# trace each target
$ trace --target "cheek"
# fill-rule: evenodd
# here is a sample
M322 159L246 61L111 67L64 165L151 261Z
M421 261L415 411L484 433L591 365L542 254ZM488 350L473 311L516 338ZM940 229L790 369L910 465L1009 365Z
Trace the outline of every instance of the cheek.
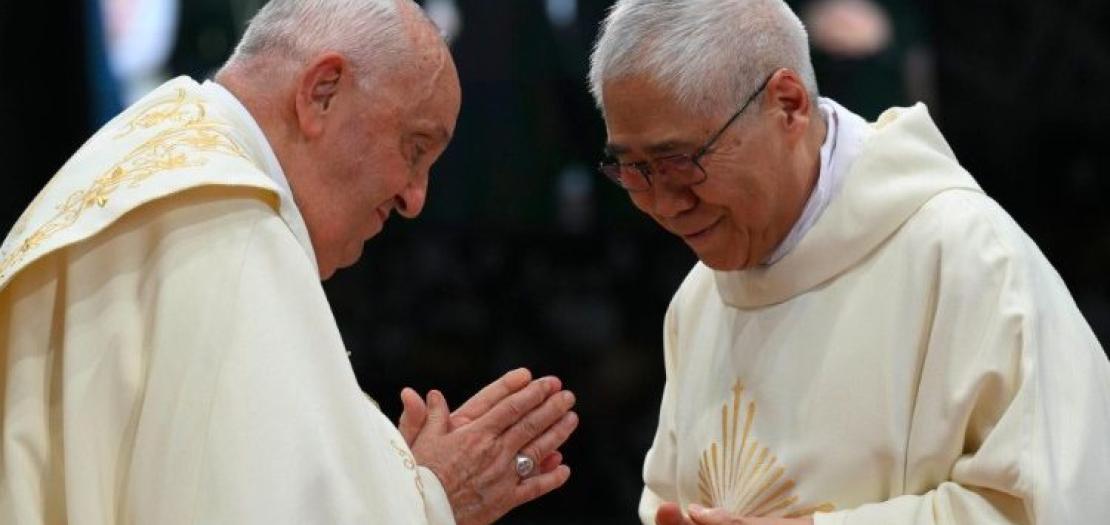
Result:
M725 209L731 217L732 221L745 228L758 227L766 218L769 201L775 197L767 192L768 188L753 174L745 172L733 172L732 176L712 178L698 188L696 192L699 198L708 205Z
M638 210L648 216L663 228L669 230L668 222L655 213L653 197L650 192L643 192L639 193L628 193L632 203Z
M651 216L653 207L651 196L646 192L644 193L628 193L629 198L633 205L642 212Z

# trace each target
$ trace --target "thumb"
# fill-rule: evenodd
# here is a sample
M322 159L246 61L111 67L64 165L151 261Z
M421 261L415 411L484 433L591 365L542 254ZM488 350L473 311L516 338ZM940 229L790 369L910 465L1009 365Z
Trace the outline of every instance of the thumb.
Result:
M447 402L442 393L437 390L431 390L427 397L427 423L425 428L436 434L447 434L450 430L450 411Z
M413 389L406 387L401 391L401 399L403 406L403 411L398 422L398 429L407 444L411 447L415 439L424 425L427 418L427 408L422 398Z
M688 512L693 523L697 525L723 525L731 523L740 523L737 521L733 521L726 510L719 508L708 509L696 504L692 504L688 506Z
M672 502L665 502L657 509L656 518L656 525L686 525L690 523L682 514L679 506Z

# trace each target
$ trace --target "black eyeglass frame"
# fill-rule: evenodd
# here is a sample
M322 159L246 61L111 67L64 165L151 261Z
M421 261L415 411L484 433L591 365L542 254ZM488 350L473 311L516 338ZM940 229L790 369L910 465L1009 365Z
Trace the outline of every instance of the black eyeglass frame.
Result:
M680 154L670 155L650 160L627 163L622 163L611 161L599 163L597 170L610 180L630 192L642 192L651 189L654 172L653 164L683 160L690 162L701 172L702 177L689 185L697 185L707 180L708 175L700 161L711 149L714 144L743 113L766 87L775 74L771 73L745 101L740 107L726 122L707 142L692 154ZM647 184L647 188L637 189L629 188L622 179L621 174L626 169L636 169Z

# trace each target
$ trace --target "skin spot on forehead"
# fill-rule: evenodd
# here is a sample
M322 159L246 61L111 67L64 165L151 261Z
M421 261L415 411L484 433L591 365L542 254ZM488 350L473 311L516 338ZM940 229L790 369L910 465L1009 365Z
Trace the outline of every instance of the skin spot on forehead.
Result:
M413 66L410 71L408 85L418 84L415 88L405 88L409 94L406 98L412 101L413 107L422 105L438 93L438 88L446 71L451 65L450 54L434 23L425 16L417 5L402 1L398 7L401 11L411 47L411 62Z

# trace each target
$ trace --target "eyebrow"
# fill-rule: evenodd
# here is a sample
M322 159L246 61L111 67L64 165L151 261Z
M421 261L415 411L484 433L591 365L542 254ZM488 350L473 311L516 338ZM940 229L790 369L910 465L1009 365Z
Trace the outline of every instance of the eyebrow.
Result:
M650 155L655 156L662 154L688 149L693 150L701 145L692 142L683 140L668 140L651 144L645 147L644 151ZM624 145L615 143L608 143L603 150L605 154L610 157L616 157L628 152L630 148Z

